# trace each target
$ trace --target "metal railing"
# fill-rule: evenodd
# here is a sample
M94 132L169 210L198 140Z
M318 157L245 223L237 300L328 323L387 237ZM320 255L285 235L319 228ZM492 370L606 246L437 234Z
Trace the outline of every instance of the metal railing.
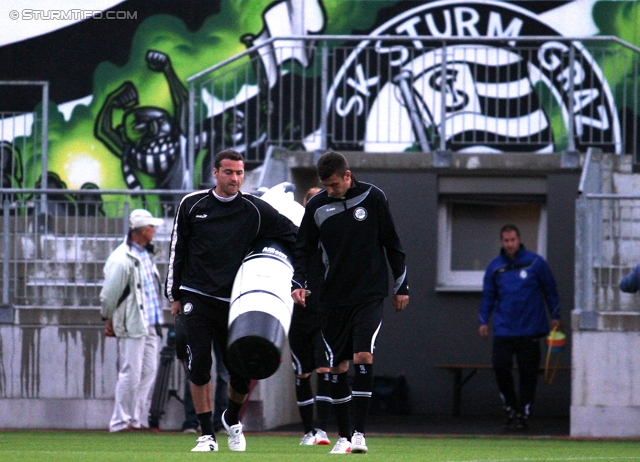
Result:
M513 37L345 36L295 36L268 39L233 57L187 78L189 89L189 165L208 166L195 171L210 171L211 156L220 150L232 147L242 152L250 163L261 164L269 145L305 150L326 149L390 152L418 151L439 153L451 151L491 152L585 152L589 146L620 154L636 153L639 140L628 115L640 113L638 85L640 49L615 37L567 37L549 36Z
M2 203L0 222L2 227L2 251L1 268L2 278L1 297L3 305L13 305L19 308L57 309L96 308L100 307L99 294L102 286L104 264L112 251L123 242L128 229L128 217L132 209L141 206L139 200L130 197L132 191L113 191L88 192L84 190L71 190L33 189L21 191L22 196L12 201L6 200ZM166 274L170 236L173 219L166 214L175 204L158 204L146 206L155 216L164 218L164 224L158 228L154 240L156 251L156 259L161 275ZM41 207L40 197L44 194L48 196L46 209Z
M640 113L637 83L640 50L615 37L573 38L569 37L447 38L383 36L297 36L268 39L189 78L189 115L187 165L191 172L187 188L210 182L212 154L230 146L243 152L250 167L260 165L273 146L307 150L328 149L396 152L413 151L440 153L448 151L483 152L519 151L543 153L585 151L596 148L606 152L625 154L639 151L637 135L627 115ZM104 261L124 237L129 209L144 206L169 223L183 190L72 190L48 189L47 144L48 85L44 82L0 82L0 85L36 85L42 88L42 113L0 113L0 129L6 131L22 117L32 117L34 129L27 144L17 144L28 137L13 133L11 149L3 142L1 203L3 244L2 271L2 302L24 307L97 307ZM584 267L584 308L589 309L604 305L621 309L634 304L616 290L618 279L640 256L632 252L633 240L629 230L640 217L635 210L636 198L595 196L602 191L586 188L578 205L577 232L588 246L579 256ZM155 236L163 253L169 238L168 227ZM34 160L26 163L14 154L18 151Z
M607 193L603 192L603 168L599 159L593 159L598 154L596 150L588 152L579 189L580 195L576 204L576 285L575 290L576 310L588 312L640 312L640 301L637 295L622 292L619 287L621 279L632 271L640 261L640 239L637 232L640 226L640 195Z

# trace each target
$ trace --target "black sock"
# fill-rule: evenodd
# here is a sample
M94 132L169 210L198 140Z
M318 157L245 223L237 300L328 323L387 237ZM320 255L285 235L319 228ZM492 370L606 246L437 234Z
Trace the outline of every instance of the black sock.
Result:
M227 423L228 427L236 424L239 423L239 413L242 407L242 403L237 403L229 398L228 407L222 419Z
M350 411L351 393L347 378L347 372L339 374L331 374L331 393L333 406L336 416L338 427L338 433L340 437L343 437L350 441L351 437L350 418Z
M212 415L212 411L202 413L197 415L198 420L200 424L201 430L201 435L211 435L215 441L215 436L213 430Z
M311 380L309 376L305 378L296 378L296 394L297 404L302 421L305 434L314 431L313 418L313 395L311 387Z
M354 364L355 373L352 393L353 399L354 421L354 430L364 434L365 432L365 423L368 415L374 380L372 370L372 364Z
M328 373L323 373L317 375L317 392L315 401L317 414L318 428L326 431L329 418L331 414L331 375Z

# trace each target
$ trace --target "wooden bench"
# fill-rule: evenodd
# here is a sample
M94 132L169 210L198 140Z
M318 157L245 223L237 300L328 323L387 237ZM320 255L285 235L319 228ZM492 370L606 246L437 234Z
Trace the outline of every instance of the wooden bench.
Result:
M453 376L453 416L461 416L461 407L462 389L476 373L480 370L486 369L491 370L493 365L487 364L436 364L433 368L449 371ZM558 366L558 370L568 371L571 370L571 366ZM544 373L544 366L540 366L540 373Z

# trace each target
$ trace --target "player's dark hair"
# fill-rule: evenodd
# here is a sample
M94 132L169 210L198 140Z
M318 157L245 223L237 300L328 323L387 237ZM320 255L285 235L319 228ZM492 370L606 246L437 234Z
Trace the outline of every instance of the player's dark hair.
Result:
M500 233L500 238L502 238L503 233L506 232L514 231L519 238L520 236L520 232L518 228L515 224L506 224L501 228Z
M244 158L240 153L235 150L231 149L228 149L221 151L215 156L215 160L214 167L219 170L222 160L227 159L234 161L240 161L244 162Z
M325 180L335 174L342 178L346 173L349 168L347 161L342 154L332 151L328 151L319 158L316 165L317 173L320 180Z

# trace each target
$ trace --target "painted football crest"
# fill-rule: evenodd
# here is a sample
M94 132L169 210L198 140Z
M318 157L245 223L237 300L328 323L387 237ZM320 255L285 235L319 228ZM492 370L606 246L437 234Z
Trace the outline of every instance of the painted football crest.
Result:
M441 40L384 41L365 40L350 54L337 74L328 94L329 119L334 130L335 148L372 152L433 151L440 149L462 152L526 152L549 153L570 149L573 141L576 150L584 152L588 146L598 146L610 152L620 153L620 127L611 92L597 64L581 43L564 40L560 34L527 10L503 2L473 0L457 2L442 1L425 4L403 12L373 31L371 35L430 36ZM529 36L558 36L558 40L532 41L515 39ZM504 41L478 40L486 37L505 37ZM445 43L447 36L456 38Z

